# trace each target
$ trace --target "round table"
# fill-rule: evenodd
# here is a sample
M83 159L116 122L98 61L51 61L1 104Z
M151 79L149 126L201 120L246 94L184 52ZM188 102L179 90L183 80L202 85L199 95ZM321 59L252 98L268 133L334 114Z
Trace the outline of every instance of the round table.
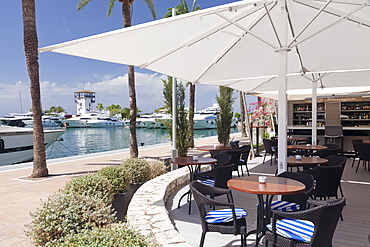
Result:
M307 155L307 152L310 151L326 149L328 148L327 146L317 145L309 145L304 144L300 145L288 145L287 148L290 149L296 149L303 150L305 152L304 155Z
M319 164L325 164L329 161L327 159L316 157L301 157L300 161L295 158L297 157L288 157L287 160L287 165L291 167L296 167L303 166L304 168L304 170L309 169L309 166L315 166Z
M180 165L185 165L187 166L189 170L190 182L193 181L193 175L195 171L199 171L201 165L207 165L217 163L217 159L212 158L200 157L199 156L197 160L194 160L192 156L190 156L185 157L172 158L169 162L175 164ZM190 200L191 202L191 196L190 189L188 189L190 190L183 194L179 200L178 204L178 208L180 208L180 204L182 199L187 195L188 195L189 209L189 214L191 214L191 205Z
M216 146L216 147L213 145L207 145L205 146L201 146L197 147L198 150L203 151L209 151L211 155L211 157L215 157L220 151L229 150L231 149L231 147L221 146Z
M305 185L302 183L295 180L281 177L276 177L268 176L266 181L267 182L263 184L258 182L258 176L250 176L246 177L242 177L229 180L228 183L229 188L243 192L249 193L257 195L259 204L258 210L257 225L257 229L249 231L247 235L256 233L256 246L258 246L259 240L263 237L266 230L266 225L270 223L271 219L271 203L274 195L283 195L294 194L299 193L305 190ZM266 199L264 199L263 195L266 195ZM265 208L261 205L266 204Z

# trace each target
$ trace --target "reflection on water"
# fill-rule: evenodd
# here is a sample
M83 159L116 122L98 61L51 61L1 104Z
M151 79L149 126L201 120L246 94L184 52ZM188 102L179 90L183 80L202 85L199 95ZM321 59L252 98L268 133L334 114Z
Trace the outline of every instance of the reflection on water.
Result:
M130 132L128 128L68 128L66 132L61 137L64 141L59 142L57 141L47 149L46 154L48 159L100 152L128 148L130 143ZM144 146L162 143L170 143L167 130L161 129L137 129L137 140L139 147L142 143ZM208 130L194 130L194 137L197 138L212 136L217 136L217 129L210 129ZM231 129L231 133L237 132L240 130L236 129Z

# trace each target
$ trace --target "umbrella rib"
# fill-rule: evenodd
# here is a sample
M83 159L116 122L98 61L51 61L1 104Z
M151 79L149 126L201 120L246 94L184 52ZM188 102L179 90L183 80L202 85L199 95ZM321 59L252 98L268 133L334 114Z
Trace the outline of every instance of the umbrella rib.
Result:
M297 37L302 34L304 30L300 32L298 36L296 37L294 37L292 41L288 46L289 47L293 46L292 47L296 46L301 43L311 38L321 32L334 26L343 21L347 20L351 20L359 23L360 24L364 24L365 21L360 21L360 18L349 18L349 16L363 8L366 7L366 4L362 4L364 5L361 5L357 8L350 12L349 12L346 14L340 11L332 9L330 10L327 9L322 11L340 17L339 19L314 33L306 38L297 43L296 39L299 38ZM316 8L313 6L309 6L314 8ZM354 19L358 19L358 21L357 21Z
M259 40L263 43L267 44L270 47L276 50L276 46L273 44L255 34L251 29L252 28L246 28L239 24L235 21L228 18L218 13L215 14L222 18L226 21L235 26L239 28L248 34L249 34L258 40ZM275 33L276 34L276 31L274 26L271 20L271 18L268 10L266 4L264 4L264 7L267 13L259 17L259 20L260 20L267 14L270 20L270 22ZM281 47L279 37L276 35L278 41ZM260 21L255 21L254 25L259 22ZM277 5L275 5L271 7L271 9L275 7Z
M280 48L282 47L281 41L278 34L275 26L273 22L270 14L270 10L268 10L266 4L264 4L265 9L271 25L274 32Z
M175 52L184 47L193 45L201 40L206 38L211 35L216 33L228 26L232 24L233 23L222 23L208 31L208 32L200 34L200 35L179 45L173 49L158 56L150 61L145 63L141 65L138 66L141 68L145 68L154 63L171 54ZM240 14L241 15L235 16L232 20L232 21L237 20L246 16L245 12ZM248 16L252 13L247 13Z

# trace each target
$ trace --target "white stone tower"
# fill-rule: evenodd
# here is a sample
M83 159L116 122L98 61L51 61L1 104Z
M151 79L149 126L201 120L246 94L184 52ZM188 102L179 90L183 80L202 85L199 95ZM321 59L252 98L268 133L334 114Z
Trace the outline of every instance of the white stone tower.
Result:
M87 90L80 90L82 91L78 91L74 92L75 103L77 103L77 115L82 115L92 111L93 109L93 105L95 102L95 92Z

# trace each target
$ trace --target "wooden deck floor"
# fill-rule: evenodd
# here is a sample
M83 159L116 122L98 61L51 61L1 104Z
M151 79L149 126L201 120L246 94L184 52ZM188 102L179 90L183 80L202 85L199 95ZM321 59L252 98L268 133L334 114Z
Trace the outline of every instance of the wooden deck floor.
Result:
M344 174L342 178L342 186L347 202L343 212L344 221L339 221L334 237L333 244L336 247L369 247L370 235L370 172L365 170L360 166L358 173L355 173L355 167L351 167L352 159L348 159ZM191 246L199 246L201 231L198 215L193 201L192 203L192 213L188 216L188 204L185 199L182 200L180 208L176 208L180 197L188 188L187 186L172 194L167 206L170 216L178 230ZM247 224L248 222L248 230L255 229L256 225L256 209L257 197L256 195L233 191L234 200L237 207L242 207L248 211ZM205 247L234 246L240 246L240 237L231 235L223 235L216 233L207 233L205 241ZM269 159L262 165L262 158L260 157L249 162L249 169L252 175L273 175L276 169L275 165L270 166ZM255 246L255 234L248 237L248 246ZM259 246L264 246L261 242Z

